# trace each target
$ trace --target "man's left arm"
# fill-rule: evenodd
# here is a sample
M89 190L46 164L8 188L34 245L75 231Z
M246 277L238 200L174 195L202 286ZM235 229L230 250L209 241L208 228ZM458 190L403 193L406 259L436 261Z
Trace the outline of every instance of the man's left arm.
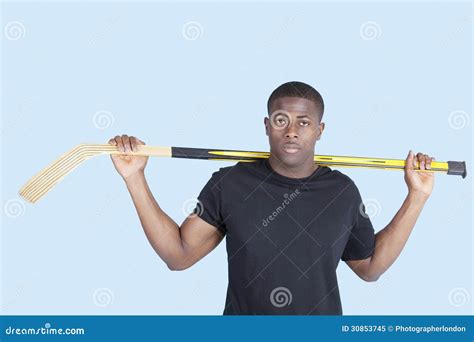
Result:
M418 218L427 200L433 191L434 179L434 172L415 171L413 168L419 164L421 170L429 170L431 167L431 162L435 159L425 154L419 153L415 156L411 150L406 160L404 174L405 181L408 187L408 194L399 210L387 226L375 235L375 247L373 255L367 259L359 260L350 260L346 261L349 267L361 278L367 281L375 281L393 264L400 254L405 245Z

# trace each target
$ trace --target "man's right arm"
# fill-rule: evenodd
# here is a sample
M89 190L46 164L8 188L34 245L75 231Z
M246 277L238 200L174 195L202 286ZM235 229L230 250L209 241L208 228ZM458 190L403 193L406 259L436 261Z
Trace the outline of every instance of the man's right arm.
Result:
M183 270L191 266L201 259L216 247L222 240L224 236L217 228L209 224L196 215L188 216L180 227L163 211L156 201L147 183L145 176L143 172L139 172L129 177L125 180L146 236L149 242L158 255L162 258L171 270Z
M162 210L154 198L146 181L144 172L149 156L131 155L126 153L137 151L138 145L146 145L142 140L126 134L109 139L109 144L115 145L122 154L111 156L114 166L125 182L130 193L146 236L151 245L156 252L172 270L182 270L188 268L206 255L218 245L224 236L217 228L209 224L196 215L189 216L180 227Z

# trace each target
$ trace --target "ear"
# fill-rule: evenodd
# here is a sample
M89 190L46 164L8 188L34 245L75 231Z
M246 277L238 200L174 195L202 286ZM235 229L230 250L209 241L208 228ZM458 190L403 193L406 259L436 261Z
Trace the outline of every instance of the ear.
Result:
M269 123L269 120L266 116L264 119L265 130L267 137L269 134L269 126L268 128Z
M323 122L322 121L319 125L319 132L317 136L317 139L315 140L319 141L323 132L325 128L325 123Z

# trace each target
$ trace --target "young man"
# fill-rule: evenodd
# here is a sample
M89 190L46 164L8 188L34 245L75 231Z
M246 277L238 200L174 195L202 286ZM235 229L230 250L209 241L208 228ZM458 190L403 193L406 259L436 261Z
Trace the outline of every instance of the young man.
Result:
M336 274L336 269L341 258L364 281L375 281L392 265L401 252L425 203L433 190L434 176L433 172L415 172L413 167L419 164L422 170L429 169L433 158L421 153L415 155L411 152L407 155L404 176L409 191L401 207L389 224L375 235L357 187L348 176L329 167L314 165L315 143L320 139L325 126L322 122L324 107L322 96L312 87L302 82L289 82L277 87L268 100L268 116L263 120L270 145L270 157L256 162L240 162L233 166L221 168L214 173L199 195L199 205L180 227L160 208L147 184L144 173L148 157L125 155L144 142L134 137L123 135L110 139L109 143L116 145L125 154L112 156L114 166L125 181L150 244L171 270L183 270L193 265L216 247L226 235L229 280L224 314L338 315L342 313Z

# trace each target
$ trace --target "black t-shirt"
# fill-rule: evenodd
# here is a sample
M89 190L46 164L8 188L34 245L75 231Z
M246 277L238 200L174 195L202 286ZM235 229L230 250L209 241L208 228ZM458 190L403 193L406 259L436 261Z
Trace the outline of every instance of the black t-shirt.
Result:
M195 210L201 218L226 234L226 242L229 280L224 315L342 315L342 310L336 273L339 261L365 259L372 255L375 243L373 226L366 212L358 188L348 176L327 166L319 166L311 176L297 179L284 176L274 171L267 158L253 162L239 162L233 166L221 168L215 172L197 197L200 203Z

